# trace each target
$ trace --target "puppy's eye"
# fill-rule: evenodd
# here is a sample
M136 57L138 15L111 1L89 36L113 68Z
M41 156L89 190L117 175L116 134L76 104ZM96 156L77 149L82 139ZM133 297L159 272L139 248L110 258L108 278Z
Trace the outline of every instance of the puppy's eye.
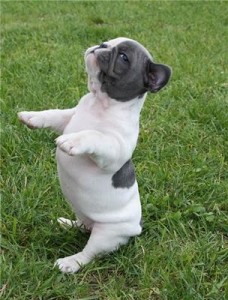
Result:
M129 62L129 60L126 54L121 52L119 55L124 62Z

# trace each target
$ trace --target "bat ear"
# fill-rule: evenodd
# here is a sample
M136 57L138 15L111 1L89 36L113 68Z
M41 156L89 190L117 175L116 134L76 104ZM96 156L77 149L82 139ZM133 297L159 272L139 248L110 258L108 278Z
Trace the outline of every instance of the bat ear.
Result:
M147 68L147 81L146 85L149 92L155 93L157 92L167 84L170 78L172 72L170 67L166 65L162 64L156 64L151 61L149 61Z

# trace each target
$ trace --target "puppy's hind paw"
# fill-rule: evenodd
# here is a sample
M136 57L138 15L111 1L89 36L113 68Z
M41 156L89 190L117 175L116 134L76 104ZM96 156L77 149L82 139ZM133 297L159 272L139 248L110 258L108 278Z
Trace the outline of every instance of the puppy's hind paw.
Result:
M77 221L75 221L61 217L62 218L58 218L57 221L61 227L64 227L62 228L66 229L74 227L77 227Z
M80 253L74 255L63 258L58 259L55 263L54 266L59 268L60 271L64 273L73 273L77 272L80 268L81 267L80 260L80 258L78 262L77 258L78 254L80 256Z
M62 228L66 229L73 228L78 228L82 233L90 231L90 229L87 229L83 223L79 220L72 220L61 217L62 218L58 218L57 221Z

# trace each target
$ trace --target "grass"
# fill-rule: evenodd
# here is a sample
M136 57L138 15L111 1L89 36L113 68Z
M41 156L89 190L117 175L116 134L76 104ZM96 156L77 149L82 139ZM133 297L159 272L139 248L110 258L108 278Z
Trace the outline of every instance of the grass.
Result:
M1 64L2 68L1 97L2 126L1 133L2 193L2 238L1 291L2 299L28 300L35 299L108 299L196 300L211 299L218 300L227 299L227 201L228 197L227 166L227 142L228 116L226 58L227 50L226 43L228 19L228 7L226 2L177 2L131 1L95 2L11 1L7 2L1 1L2 36ZM156 61L169 64L173 69L173 77L168 87L159 94L149 95L142 112L140 137L134 157L143 208L144 228L141 236L133 239L125 246L113 254L96 260L74 275L65 275L53 268L54 261L59 257L72 254L82 249L88 237L73 230L66 232L57 225L56 220L60 216L73 217L73 213L63 198L59 185L56 171L54 139L56 135L48 131L30 131L18 122L16 112L23 110L40 110L50 108L71 108L87 90L83 59L83 52L89 46L117 36L126 36L138 40L152 51Z

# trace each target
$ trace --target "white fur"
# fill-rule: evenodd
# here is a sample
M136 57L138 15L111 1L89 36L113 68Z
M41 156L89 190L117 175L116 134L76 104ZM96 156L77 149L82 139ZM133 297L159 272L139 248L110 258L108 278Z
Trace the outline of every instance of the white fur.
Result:
M113 188L112 183L112 177L123 165L126 161L130 159L136 146L139 129L139 114L146 96L125 102L120 102L109 98L106 94L101 92L99 83L96 76L98 71L96 63L96 57L91 55L87 51L85 57L88 75L88 85L90 92L82 98L75 108L63 110L49 110L38 112L23 112L19 113L20 120L31 128L50 128L62 134L56 139L57 149L56 154L58 165L58 172L63 193L72 206L77 216L79 224L84 226L91 231L91 235L86 246L80 253L56 260L56 264L62 272L76 272L83 265L89 262L97 255L115 250L119 245L127 243L129 237L140 234L141 230L140 222L141 216L141 208L137 182L129 188ZM76 221L60 219L61 224L77 226ZM109 42L111 46L122 41L117 39Z

